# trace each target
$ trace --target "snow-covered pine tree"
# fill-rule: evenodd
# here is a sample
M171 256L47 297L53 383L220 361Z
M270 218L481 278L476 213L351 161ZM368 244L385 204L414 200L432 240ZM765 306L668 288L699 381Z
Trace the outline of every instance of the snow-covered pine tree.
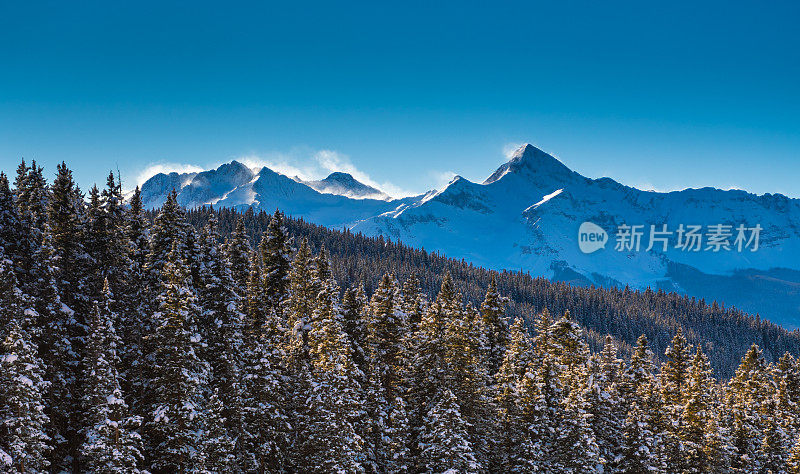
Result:
M483 322L483 326L486 334L486 346L484 349L487 359L487 370L489 375L494 377L502 363L508 341L508 325L505 319L505 308L508 304L508 300L500 295L497 289L496 278L493 276L487 289L485 297L480 309Z
M143 337L151 332L152 327L149 308L150 304L148 298L150 291L147 285L145 267L149 250L149 223L144 214L140 190L137 185L129 201L129 210L126 217L125 229L126 241L130 247L128 254L130 266L126 275L127 279L122 292L117 298L119 324L117 330L122 342L119 353L122 364L119 369L122 389L131 408L131 412L141 417L145 415L146 405L143 401L145 363L143 359L146 350Z
M757 462L751 464L750 469L756 467L763 472L776 473L785 472L790 456L791 444L791 440L785 426L784 421L780 417L780 412L777 411L777 403L774 397L766 400L764 407L765 411L765 425L763 429L764 436L761 445L759 446Z
M533 467L526 462L526 457L529 453L521 449L527 438L527 429L521 416L519 387L533 359L531 339L520 317L515 319L509 331L507 348L496 376L496 396L495 405L497 413L496 420L496 435L494 441L490 467L497 472L520 472Z
M363 392L357 381L361 377L352 359L352 353L338 313L334 290L328 281L321 278L328 275L323 272L317 274L317 280L322 288L317 297L317 304L309 323L308 337L309 353L312 362L314 382L309 397L308 413L303 422L307 430L301 452L308 453L304 458L301 465L306 472L362 472L365 459L362 438L357 434L356 425L364 422ZM326 265L318 262L316 267L324 269Z
M420 282L416 274L413 271L407 278L403 284L402 293L401 309L406 314L409 334L417 331L426 307L427 303L426 299L420 288Z
M435 398L436 402L425 416L419 440L420 464L426 472L437 473L476 473L481 472L483 468L477 460L469 438L469 425L461 415L457 398L450 390L444 389L442 393Z
M73 313L74 323L69 328L69 336L78 364L74 366L74 377L73 392L71 398L72 403L67 411L69 419L65 436L68 448L67 452L58 451L53 453L53 467L57 470L79 470L79 451L82 440L78 432L83 417L80 406L80 397L83 392L82 379L86 332L93 298L91 283L91 260L85 247L86 227L86 214L83 194L74 182L71 170L62 162L57 168L56 177L51 187L48 211L48 222L52 240L55 277L61 299Z
M83 404L85 416L84 440L81 450L83 468L91 472L108 474L117 473L139 473L142 461L142 440L138 431L141 421L140 417L130 416L128 406L124 400L120 386L118 369L120 362L117 352L121 342L115 331L114 324L116 317L111 308L111 294L106 280L103 291L103 299L99 304L95 304L91 320L89 337L86 348L85 394L83 398Z
M308 350L307 333L310 327L311 318L316 306L320 283L317 276L315 259L313 257L307 240L303 240L291 264L289 279L288 293L290 297L286 303L283 312L287 320L287 328L296 339L299 344L296 348L302 353L296 355L307 358L305 354Z
M594 472L602 467L595 438L588 421L590 417L586 396L588 389L588 371L589 349L584 337L583 330L567 311L562 318L553 323L550 329L551 351L549 357L553 362L553 366L564 390L562 401L563 413L556 429L554 444L554 457L567 472Z
M285 409L289 406L283 382L283 373L281 365L283 361L283 337L278 316L274 310L269 312L265 323L257 333L249 336L242 355L243 363L242 371L243 395L242 403L243 411L243 430L237 441L237 456L241 467L247 472L283 472L290 445L290 427ZM303 392L297 395L303 397Z
M49 226L46 226L42 241L33 257L29 275L31 279L29 286L33 305L38 315L37 328L38 338L38 347L45 369L44 377L50 383L46 395L46 413L49 419L48 433L53 448L50 454L51 465L66 467L69 447L67 440L71 422L70 414L77 402L73 397L77 394L76 383L78 362L77 355L73 349L70 335L77 333L76 322L73 311L62 303L55 281L55 272L56 268Z
M149 286L155 290L161 280L163 268L168 261L168 257L174 246L177 246L178 254L184 255L186 246L187 226L184 210L177 204L177 193L173 190L168 195L164 204L154 220L149 232L150 237L149 248L145 263L146 278Z
M196 323L200 311L192 288L189 270L183 260L179 243L175 241L163 267L163 273L159 288L157 311L153 314L154 326L153 332L147 338L152 351L147 388L151 402L149 413L144 426L146 452L150 461L150 471L158 473L191 471L202 467L202 453L200 442L203 424L203 388L208 382L208 365L197 356L201 342Z
M764 430L767 425L766 414L767 401L774 395L773 381L769 376L767 364L759 347L753 344L743 358L734 376L729 383L726 396L726 423L731 434L731 440L734 450L731 466L741 469L748 469L754 466L759 456L759 451L765 435Z
M409 357L407 362L406 379L408 411L412 429L412 454L416 459L418 455L417 448L419 447L418 438L423 427L423 420L428 411L433 408L432 403L436 396L444 390L447 373L447 352L445 340L446 327L450 317L454 314L453 307L460 308L460 301L455 306L452 301L457 298L451 276L445 273L440 291L435 299L427 308L420 323L419 329L412 338L406 340Z
M389 474L396 474L412 472L413 462L409 445L411 432L406 405L402 397L398 397L393 401L388 404L385 425L383 432L385 437L384 446L384 462L383 471Z
M252 250L244 223L240 216L237 216L234 229L227 241L225 247L225 255L231 272L231 276L234 284L234 288L242 301L246 298L247 287L250 270L250 257Z
M44 368L30 330L35 326L37 315L32 309L24 307L22 293L17 287L13 272L4 271L0 297L0 311L6 323L4 339L0 348L0 466L4 472L19 472L46 473L50 464L47 457L50 450L49 439L46 433L48 422L44 404L48 384L43 378ZM0 248L0 255L3 266L8 267L10 262L4 257Z
M449 316L445 329L446 360L447 366L445 384L457 397L462 415L470 426L469 433L475 455L481 465L487 465L493 430L489 420L492 402L489 388L491 384L483 349L486 347L485 332L480 314L470 303L459 313Z
M22 232L19 237L16 248L19 260L14 262L18 272L21 289L27 293L28 289L30 264L29 256L34 254L41 241L45 225L49 217L49 208L50 194L43 174L43 170L34 160L29 168L23 159L17 171L15 183L15 202ZM13 253L7 255L14 257Z
M622 429L621 447L622 457L618 463L619 468L627 472L643 473L663 471L664 467L661 441L664 428L662 413L663 400L654 375L653 353L645 336L639 336L630 361L625 369L620 380L619 389L623 404L627 407L627 413Z
M342 296L341 307L343 322L343 328L347 335L352 348L354 362L362 372L367 372L368 368L366 367L368 344L368 327L369 316L365 313L367 306L366 297L364 293L363 283L356 289L347 288Z
M283 223L283 215L276 209L259 246L263 265L263 278L264 292L268 308L274 308L279 317L286 318L282 313L284 306L283 302L286 297L290 287L291 247L292 242Z
M728 454L727 444L717 422L717 408L715 404L715 393L716 385L708 359L698 346L690 369L686 387L686 403L682 413L679 436L684 446L684 464L683 469L688 472L722 472L728 468L727 462Z
M403 353L403 335L406 330L406 318L400 307L400 291L394 276L387 273L383 275L382 279L369 304L369 347L371 366L370 370L376 371L381 387L387 400L392 400L402 393L401 380L401 357Z
M225 407L217 390L210 397L204 410L205 414L201 441L202 457L202 467L199 472L211 474L236 472L238 471L235 441L229 434L226 424L226 420L224 415Z
M198 297L201 309L201 313L198 324L205 346L201 354L211 367L211 390L217 391L223 407L223 417L226 421L232 437L236 438L240 429L242 415L240 406L242 387L240 382L241 356L244 345L243 334L244 316L239 310L239 297L235 289L231 274L219 247L220 237L218 232L216 215L212 212L202 234L200 243L201 265Z
M590 416L590 423L599 449L599 453L606 469L616 470L616 462L622 456L619 440L623 437L622 430L626 414L625 406L619 391L619 384L624 367L621 359L617 358L617 348L612 337L607 334L602 352L593 356L590 361L590 374L591 380L586 395Z
M22 250L21 246L25 238L17 210L17 207L14 202L14 196L9 186L8 178L4 173L0 172L0 245L4 250L6 256L12 263L9 269L18 273L16 267L21 265L22 255Z
M775 365L773 371L773 378L776 390L777 409L784 428L791 439L797 438L800 433L800 369L798 366L797 359L787 352L779 360Z
M662 436L663 444L663 450L668 468L673 470L681 469L686 457L685 447L681 441L681 424L684 419L683 412L685 408L688 381L692 360L692 347L685 338L681 327L679 327L670 344L665 351L665 361L661 364L660 375L660 386L664 404L662 410L664 421Z

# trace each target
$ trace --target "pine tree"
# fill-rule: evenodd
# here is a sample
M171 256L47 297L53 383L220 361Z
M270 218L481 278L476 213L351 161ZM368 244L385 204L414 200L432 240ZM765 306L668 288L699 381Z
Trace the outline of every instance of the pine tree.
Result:
M22 295L18 288L12 288L11 291L3 291L1 305L4 315L11 315L0 355L0 465L4 472L26 472L41 473L48 472L49 462L46 457L50 450L49 441L46 431L48 421L44 405L45 401L44 396L49 386L43 378L44 366L38 355L38 350L29 330L35 323L36 313L30 309L23 307ZM11 273L12 284L17 284Z
M315 309L320 285L316 272L316 266L307 240L303 240L291 265L288 292L290 296L285 308L284 312L288 321L287 328L298 339L300 355L304 357L308 349L307 333L310 327L311 317ZM269 271L265 267L265 272Z
M104 296L101 304L95 304L91 324L91 330L86 350L86 393L83 400L85 419L84 441L81 451L84 468L92 472L103 473L138 473L142 461L141 438L137 431L141 421L139 417L129 417L128 406L122 396L119 380L118 368L120 361L117 352L121 342L114 329L115 315L111 309L111 297L107 281L103 291Z
M225 246L225 254L231 273L235 290L242 301L246 296L250 267L250 257L252 250L243 221L241 217L237 217L234 230L231 234Z
M150 236L149 249L144 267L147 274L148 285L156 288L161 279L163 268L167 262L173 246L177 246L178 253L183 255L186 249L187 224L184 212L177 203L177 194L174 189L168 196L160 211L154 220L149 232Z
M202 235L200 244L201 262L199 299L201 310L199 321L200 333L207 345L201 354L211 367L211 390L217 390L224 410L222 416L227 422L233 436L236 437L240 428L242 414L240 404L242 387L240 382L241 356L244 344L243 336L244 315L239 312L239 297L235 289L230 270L221 254L216 216L212 213Z
M497 373L503 358L508 340L508 325L505 320L504 315L507 302L506 298L501 297L497 289L496 280L493 275L491 280L481 307L482 322L486 333L486 346L485 348L488 366L487 369L489 374L493 376Z
M684 446L686 470L693 472L723 472L726 468L726 460L725 441L716 422L716 408L714 404L715 392L715 383L708 359L698 346L688 377L685 397L687 401L682 413L679 436Z
M497 388L495 405L497 409L497 435L495 439L494 452L492 463L496 470L500 472L521 472L531 467L527 457L532 453L519 448L527 441L527 426L523 423L520 406L521 402L519 390L523 378L530 368L533 359L531 339L520 318L516 318L510 328L509 342L501 364L496 377Z
M202 453L200 449L200 435L203 424L203 387L208 381L208 366L197 357L201 341L196 324L199 313L196 297L192 289L188 268L181 257L179 245L176 241L163 267L163 273L158 300L158 310L152 315L155 324L153 333L147 336L153 351L151 359L151 377L147 387L152 401L149 416L145 423L146 444L152 472L171 472L202 468Z
M369 333L368 328L369 317L365 312L368 306L363 286L363 284L354 290L349 288L345 290L341 303L341 308L343 320L343 328L347 335L352 349L354 362L363 373L368 369L366 365L367 360L368 340Z
M607 469L615 469L617 460L622 456L619 440L623 437L622 428L626 417L625 406L619 391L619 383L621 379L623 367L622 362L617 356L617 349L612 337L607 334L603 350L599 355L593 356L590 362L590 370L591 382L587 391L587 402L591 416L590 421L599 450L599 454Z
M384 274L379 286L373 295L370 304L369 335L372 370L376 371L380 384L387 400L392 400L401 393L401 356L403 352L402 337L406 329L406 319L400 308L400 293L396 281L392 275Z
M117 304L119 322L117 330L122 342L119 353L122 363L120 368L121 386L128 399L132 412L141 417L145 415L146 404L139 402L143 401L145 364L143 359L147 350L143 337L153 329L149 308L150 304L148 298L150 291L147 284L148 280L145 271L149 249L149 224L144 215L141 198L141 191L137 185L129 201L130 206L125 223L125 241L129 246L129 269L126 275L127 279L119 296Z
M566 470L572 472L593 472L602 466L595 438L588 421L590 417L587 399L589 350L583 334L583 330L571 317L568 311L564 316L552 324L550 331L551 351L547 358L551 359L557 376L561 381L564 392L562 400L562 412L558 421L553 448L554 458Z
M661 436L663 426L661 414L663 403L654 375L653 353L649 348L646 336L640 336L629 363L625 369L620 381L619 388L622 401L628 407L627 414L622 427L621 447L622 457L617 463L618 467L626 472L643 473L663 471L665 467L661 455Z
M216 390L211 396L207 404L201 443L202 449L202 472L213 473L220 473L235 472L237 468L236 463L237 459L234 439L230 437L226 425L226 420L224 416L225 408Z
M312 362L314 381L310 395L308 414L304 421L307 430L306 439L301 451L309 454L304 460L304 470L310 472L358 472L362 470L365 457L363 451L363 439L358 435L355 426L364 420L362 387L358 384L358 370L352 360L352 354L336 310L335 296L330 285L324 285L318 296L318 302L309 326L308 337L309 353ZM320 277L327 275L323 272Z
M0 172L0 247L4 249L5 254L12 263L12 265L9 269L18 273L17 267L22 265L22 261L23 255L21 246L25 238L16 206L14 202L14 196L9 187L8 179L4 173Z
M386 424L383 430L384 436L384 456L383 458L385 466L384 471L391 474L411 472L413 467L413 460L411 456L411 451L409 447L411 431L407 413L406 405L401 397L398 397L387 406Z
M759 450L764 438L764 429L767 424L765 417L767 402L774 390L771 380L768 375L767 366L760 349L754 344L742 359L741 363L734 376L729 383L726 400L727 423L731 431L732 443L735 450L732 462L733 468L748 468L754 465L758 457Z
M426 414L419 443L420 461L426 472L439 473L451 472L468 473L474 473L481 472L482 467L478 462L469 439L469 424L462 418L456 397L450 390L445 390L437 398L437 402Z
M686 457L685 447L681 441L682 422L684 418L684 413L689 375L692 361L692 347L686 340L680 327L665 352L666 361L662 364L660 374L660 386L664 403L663 414L665 420L663 436L665 460L669 469L676 470L684 469Z
M242 381L243 385L243 429L237 444L237 453L240 465L245 471L280 472L284 469L288 448L290 444L290 427L285 402L288 398L283 382L283 374L281 366L283 359L282 344L282 334L279 330L278 316L274 311L270 311L266 323L257 333L249 338L243 353ZM298 392L297 396L303 397L303 393Z
M290 255L291 251L291 240L283 224L283 215L276 210L263 237L259 247L264 268L264 291L268 308L274 308L278 315L282 317L283 302L291 285L290 269L291 265Z
M53 467L57 470L79 470L79 451L82 440L77 431L83 420L79 401L83 391L81 374L83 373L84 347L86 340L86 331L93 298L91 284L91 261L85 247L86 214L83 194L74 182L71 172L63 161L58 167L56 177L51 187L48 211L48 222L52 241L56 283L62 301L72 312L73 323L68 328L75 360L70 362L75 382L72 386L71 403L64 411L69 420L64 435L67 451L56 450L53 454Z
M435 300L427 309L413 338L407 339L409 357L406 375L407 398L409 407L409 417L412 428L412 456L418 457L419 438L427 412L433 408L432 404L437 395L446 388L447 366L447 352L445 340L445 333L448 321L460 304L454 301L457 297L450 275L445 273L441 288Z
M27 292L30 279L30 261L28 256L33 255L42 239L42 234L48 219L52 217L49 213L50 194L48 191L42 168L36 165L34 160L29 168L23 160L18 169L15 184L15 200L21 231L15 246L8 250L10 256L20 258L14 262L19 274L20 288ZM50 225L54 225L51 220Z
M420 282L416 274L412 272L403 284L402 293L401 310L406 314L408 327L408 332L412 333L417 331L426 307L427 302L425 296L421 291L420 286Z

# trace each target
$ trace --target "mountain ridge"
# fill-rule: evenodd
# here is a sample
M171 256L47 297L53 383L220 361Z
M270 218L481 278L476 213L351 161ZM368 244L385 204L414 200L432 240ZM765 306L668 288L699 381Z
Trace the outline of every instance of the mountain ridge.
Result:
M153 188L163 193L166 186L188 182L179 189L179 202L191 208L206 204L238 208L252 206L269 210L276 208L314 223L396 240L494 269L522 269L535 275L586 285L658 288L727 302L753 314L757 313L789 328L800 327L800 294L800 201L778 194L756 195L745 191L710 188L692 188L664 193L640 190L605 177L592 180L572 170L553 156L528 143L518 149L481 184L456 175L445 188L409 198L383 200L324 193L310 185L265 168L248 181L246 173L220 187L237 186L217 199L195 191L216 188L195 186L192 181L210 178L210 174L155 176ZM616 236L612 230L622 225L642 225L645 232L652 226L667 225L673 232L682 225L731 225L762 226L758 252L685 252L670 245L666 251L647 250L646 232L640 251L615 251L612 245L590 255L580 252L577 240L580 223L591 222L606 230L611 240ZM162 199L158 192L149 194L145 206L155 208ZM352 179L333 173L334 178Z

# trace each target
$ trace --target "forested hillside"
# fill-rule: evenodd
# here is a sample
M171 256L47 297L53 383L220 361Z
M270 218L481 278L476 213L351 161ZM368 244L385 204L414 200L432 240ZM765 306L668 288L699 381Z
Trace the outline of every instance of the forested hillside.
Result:
M534 316L546 308L553 314L562 314L567 310L586 329L591 348L596 352L602 348L606 335L612 335L623 353L629 356L639 335L646 335L659 360L679 326L686 338L706 351L717 376L727 378L733 375L741 357L754 342L762 348L767 361L776 361L786 352L800 355L800 332L786 330L772 323L714 302L710 302L663 291L592 288L580 287L533 277L521 272L496 272L379 238L370 238L307 223L301 220L285 218L285 226L296 243L306 238L314 250L324 247L329 251L334 278L344 287L356 286L364 282L366 294L372 294L384 274L389 273L403 281L413 274L419 280L422 291L431 299L438 292L445 274L450 273L456 287L466 300L476 306L480 304L492 278L496 278L499 293L509 297L508 318L520 317L531 330ZM270 213L249 211L241 213L224 208L214 210L222 234L227 237L235 228L237 220L242 219L245 233L251 245L256 246L271 219ZM206 207L187 212L188 220L200 231L207 221L210 211ZM149 213L150 220L157 214Z
M767 472L800 471L800 368L797 361L798 335L740 313L666 294L575 288L511 273L497 274L395 244L332 231L274 215L181 209L173 192L152 216L143 210L138 189L125 205L118 178L111 174L102 190L79 191L67 166L59 166L54 182L47 184L42 168L21 164L13 184L0 173L0 465L4 472L320 472ZM715 379L713 361L722 377Z

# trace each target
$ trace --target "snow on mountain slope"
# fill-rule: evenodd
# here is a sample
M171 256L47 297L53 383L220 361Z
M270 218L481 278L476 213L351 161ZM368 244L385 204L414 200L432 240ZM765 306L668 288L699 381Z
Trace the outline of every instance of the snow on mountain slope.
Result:
M339 195L357 199L369 198L370 199L391 200L391 197L377 189L360 182L354 178L351 174L342 172L333 172L329 176L322 180L314 181L299 181L322 193Z
M173 186L179 190L179 201L188 208L208 204L241 208L253 206L269 211L279 208L287 214L330 227L347 227L370 236L380 235L493 269L521 270L549 278L584 285L611 285L672 290L733 305L791 328L800 327L800 200L769 194L759 196L741 191L706 188L664 193L643 191L621 184L609 178L589 179L571 170L554 157L530 145L525 145L481 184L456 176L444 189L409 198L389 200L368 194L375 190L340 172L318 182L303 182L264 168L255 174L236 161L204 173L156 175L142 186L143 200L147 209L160 206ZM716 224L762 226L758 251L689 252L675 248L675 232L681 224L708 227ZM583 222L592 222L609 233L605 248L586 255L578 246L578 229ZM640 251L615 251L615 233L622 224L644 226ZM647 252L651 224L660 229L664 223L673 234L666 252L658 246Z
M481 185L457 176L444 190L393 215L377 216L356 224L353 229L369 235L382 235L409 244L443 252L452 258L465 258L489 268L529 271L533 274L582 284L625 285L640 288L650 287L681 291L710 299L716 298L751 312L757 312L789 327L800 326L800 298L791 304L800 282L800 201L777 195L758 196L741 191L728 191L706 188L667 193L648 192L625 186L608 178L588 179L569 169L550 155L530 145L525 145ZM651 224L660 229L664 223L674 232L680 224L709 226L718 224L762 226L758 252L685 252L670 245L665 253L658 248L646 252ZM578 228L582 222L596 223L607 231L611 240L605 249L591 254L583 254L578 247ZM615 251L613 233L621 224L645 226L640 251ZM771 282L770 294L746 294L747 279ZM781 268L795 270L788 279L775 278L773 274ZM721 279L738 278L738 285L721 284ZM778 300L781 313L768 308ZM765 296L775 298L768 304L764 304ZM702 291L705 286L717 288L709 292Z
M302 217L312 222L336 228L349 227L361 220L388 212L414 201L416 197L392 200L361 197L357 199L335 194L319 192L309 185L273 171L266 167L255 173L240 162L233 161L216 169L197 173L180 174L176 173L155 175L142 185L142 197L144 208L153 209L161 206L173 188L178 192L178 203L188 208L210 205L237 208L252 206L271 211L278 208L290 216ZM371 188L357 181L335 176L326 183L345 182L356 193Z

